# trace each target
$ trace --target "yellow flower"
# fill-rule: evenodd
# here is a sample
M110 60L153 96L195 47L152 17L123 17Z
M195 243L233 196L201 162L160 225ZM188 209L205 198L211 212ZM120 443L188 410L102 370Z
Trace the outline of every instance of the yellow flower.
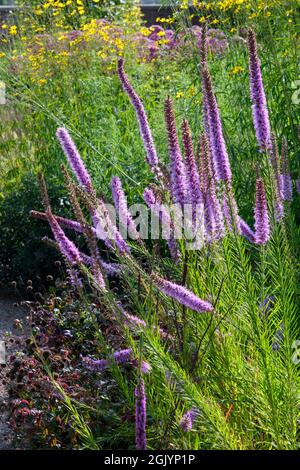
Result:
M189 89L188 92L188 96L192 97L196 94L196 90L195 86L192 85Z
M231 28L230 31L230 33L234 33L238 30L235 28Z
M168 81L170 80L170 76L168 75L164 78Z
M235 75L241 73L245 70L244 67L240 66L237 66L233 67L233 69L229 71L229 75Z
M0 58L2 58L6 56L6 54L2 52L0 52Z
M43 13L42 9L39 7L35 9L34 12L36 15L42 15Z
M42 86L45 84L46 84L47 80L45 79L39 79L38 83Z
M7 24L2 24L1 27L3 29L7 29L8 25L7 27Z
M176 99L180 99L184 97L184 93L182 92L177 92L176 95Z
M97 54L97 56L101 58L101 59L105 59L109 56L107 54L102 51L98 51Z
M16 25L12 25L9 29L9 34L12 35L16 35L17 33L17 27Z
M151 33L148 28L144 27L143 26L140 30L141 34L144 36L149 36Z

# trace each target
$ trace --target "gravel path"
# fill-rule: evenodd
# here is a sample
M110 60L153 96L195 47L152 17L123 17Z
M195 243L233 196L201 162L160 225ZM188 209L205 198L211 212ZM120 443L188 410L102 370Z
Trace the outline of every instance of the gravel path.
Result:
M26 321L27 309L23 306L14 306L16 305L14 301L6 299L0 299L0 341L5 341L7 356L15 350L10 346L9 339L12 335L16 336L24 334L24 331L19 332L13 327L16 319L20 320L26 326ZM9 398L7 389L5 384L3 384L3 380L6 373L9 369L9 365L5 367L0 365L2 369L0 380L0 450L12 449L13 447L12 443L13 435L8 423L9 415Z

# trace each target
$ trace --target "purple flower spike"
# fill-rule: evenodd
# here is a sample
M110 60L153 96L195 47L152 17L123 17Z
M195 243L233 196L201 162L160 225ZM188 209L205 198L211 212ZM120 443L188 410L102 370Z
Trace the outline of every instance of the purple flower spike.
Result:
M193 424L199 413L196 410L192 409L188 411L182 416L182 417L180 421L180 426L183 432L189 432L191 429L192 431Z
M268 211L267 202L263 180L259 177L256 182L256 193L255 216L255 243L261 245L266 244L270 237L270 229Z
M235 199L231 185L227 185L226 190L226 194L224 194L223 203L223 209L228 228L231 232L232 231L234 227L237 232L237 233L241 233L241 230L240 223L242 219L239 217L238 212L237 204ZM244 223L244 229L246 228Z
M239 224L241 232L241 236L242 235L250 241L251 243L255 243L255 234L253 231L245 221L241 218L239 218Z
M292 197L293 187L291 175L289 170L288 151L288 144L286 139L284 139L282 143L282 154L281 163L282 173L280 176L280 184L281 196L284 201L292 201Z
M174 225L171 219L170 215L168 211L164 206L157 202L157 198L152 189L146 188L143 194L143 197L146 203L153 213L161 220L163 227L170 229L170 235L167 241L171 256L177 263L180 259L180 254L179 250L178 245L174 237Z
M93 215L93 222L96 228L97 237L103 240L108 248L114 250L114 242L121 254L130 254L130 249L126 242L111 219L109 212L103 200L99 198L98 203L98 207L94 210Z
M204 205L204 211L205 233L207 241L208 242L221 239L225 234L224 219L222 212L220 203L217 196L216 182L214 176L212 165L212 159L207 138L206 135L202 135L200 141L200 182Z
M198 297L193 293L184 287L180 285L171 282L163 279L158 276L154 274L152 276L159 290L166 294L168 296L176 300L181 304L187 307L200 313L203 312L212 312L214 309L210 303L203 300Z
M271 163L273 171L273 175L274 197L274 214L276 222L280 222L284 216L284 208L282 194L281 186L282 184L280 172L280 160L278 151L278 147L275 133L272 133L271 136L272 149L271 158Z
M67 228L73 230L77 232L82 233L83 231L82 227L79 222L61 217L59 216L55 216L56 221L61 225L62 225ZM39 219L43 220L47 220L47 215L44 213L37 211L32 210L31 212L30 210L30 216ZM95 234L97 232L93 229Z
M195 159L192 140L191 133L187 120L184 120L182 126L182 133L184 152L186 169L189 186L188 190L191 195L191 202L193 206L193 209L199 204L203 202L202 194L200 187L200 179ZM195 216L193 212L193 223Z
M46 214L51 229L53 233L55 239L59 246L62 253L66 258L72 265L80 263L81 259L79 251L71 240L68 239L53 215L49 207Z
M59 141L62 147L72 169L78 181L87 191L92 192L92 183L89 175L86 169L78 151L68 132L65 128L58 128L56 134Z
M120 223L125 227L131 237L135 240L140 240L140 236L136 228L135 224L129 211L127 204L126 197L123 190L121 181L118 177L114 176L111 181L112 193L113 198L116 209L118 213Z
M95 360L89 357L83 357L82 359L82 363L85 368L94 372L99 372L104 370L108 368L109 364L107 360L105 359Z
M214 94L211 77L207 68L202 68L202 76L203 98L205 106L205 113L208 116L204 116L207 121L209 132L210 145L213 159L213 163L215 175L218 180L231 181L232 177L229 159L223 135L222 125L220 115L216 98Z
M187 202L187 183L186 179L185 168L181 154L179 146L178 138L177 134L175 118L172 101L170 97L168 97L165 102L165 117L168 139L168 143L170 162L170 170L171 188L171 192L174 202L183 205Z
M146 158L148 163L153 171L155 172L158 165L158 159L151 131L142 101L140 99L129 82L124 70L124 61L121 57L118 61L118 73L123 89L128 95L133 106L135 110L140 129L141 136L143 141L146 152Z
M256 136L261 152L267 152L272 149L271 138L270 124L266 98L262 78L260 60L257 53L257 45L255 33L249 28L248 35L249 65L250 85L250 89L252 104L252 111L254 127L256 132Z
M144 374L149 374L149 372L150 372L152 368L150 364L145 361L142 361L141 364L141 373Z
M292 201L293 184L292 181L291 174L288 173L280 175L280 191L282 199L282 200L287 201Z
M124 311L124 315L126 319L125 322L125 324L129 327L134 329L137 328L145 328L146 326L146 322L138 317L134 315L128 314L128 313Z
M147 450L146 427L146 400L145 387L143 379L141 379L138 385L135 390L136 404L135 416L136 438L136 450Z
M85 367L90 370L98 372L98 371L102 371L108 368L110 364L110 362L109 361L105 359L95 360L89 357L84 357L82 360L84 367ZM131 348L127 349L123 350L117 351L113 354L113 358L117 365L123 365L131 361L132 359L132 354L133 352Z

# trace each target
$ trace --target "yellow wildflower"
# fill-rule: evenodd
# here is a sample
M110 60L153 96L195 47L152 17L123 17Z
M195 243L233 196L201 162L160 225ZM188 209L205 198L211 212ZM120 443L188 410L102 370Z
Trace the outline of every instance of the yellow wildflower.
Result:
M189 89L188 92L188 96L192 97L196 94L196 90L195 86L192 85Z
M176 95L176 99L180 99L184 97L184 93L182 92L177 92Z
M240 66L235 66L234 68L229 71L229 75L235 75L241 73L245 70L244 67Z
M2 58L6 56L7 55L3 52L0 52L0 58Z
M9 34L12 35L16 35L17 33L17 27L16 25L12 25L9 29Z
M105 59L109 56L107 54L102 51L98 51L97 54L97 56L101 58L101 59Z
M45 79L39 79L38 83L42 86L45 84L46 84L47 80Z

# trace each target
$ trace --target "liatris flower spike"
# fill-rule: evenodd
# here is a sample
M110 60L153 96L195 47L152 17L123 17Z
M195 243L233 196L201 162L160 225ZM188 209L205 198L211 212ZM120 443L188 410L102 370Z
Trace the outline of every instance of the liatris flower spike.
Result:
M187 120L184 120L182 126L182 137L184 150L185 162L187 177L189 185L188 191L191 193L191 201L194 207L203 202L202 194L200 188L200 179L197 167L194 153L193 146L192 138L190 128Z
M68 239L59 225L52 213L50 208L48 208L46 213L49 224L52 231L55 239L58 244L60 249L62 253L66 258L69 263L73 265L77 264L82 262L79 251L71 240Z
M146 400L145 387L143 379L141 379L135 390L136 403L135 418L136 443L136 450L146 450L147 446L146 431Z
M92 371L102 371L108 368L110 364L109 360L104 359L96 360L93 359L89 357L83 357L82 360L84 367ZM125 349L118 351L117 351L113 354L113 358L118 365L122 365L132 360L132 356L133 352L131 348L127 349Z
M256 132L256 137L261 151L266 152L272 149L271 140L270 124L266 98L262 78L260 60L257 53L257 45L255 33L250 29L248 32L249 67L250 81L250 89L252 105L252 111L254 127Z
M208 302L203 300L198 297L193 293L184 287L179 285L163 279L155 274L152 274L152 277L156 284L159 290L166 294L168 296L176 300L181 304L187 307L200 313L203 312L212 312L214 309L212 305Z
M83 228L80 223L74 220L66 219L62 217L58 216L55 216L56 221L61 225L71 230L73 230L80 233L83 233ZM32 210L31 209L30 214L31 217L43 220L48 220L47 215L48 214L37 211ZM93 229L95 234L96 233L95 229Z
M282 199L286 201L292 201L293 193L293 189L292 178L289 170L288 151L288 144L286 139L283 139L282 146L282 157L281 159L282 173L280 176L280 186Z
M129 82L124 70L124 61L121 57L118 61L118 73L123 89L128 95L133 106L135 110L140 129L141 136L143 141L146 152L146 158L148 163L152 170L152 171L157 172L158 168L158 159L151 131L142 101L140 99Z
M180 421L180 426L183 432L190 432L188 431L192 430L193 424L199 413L197 410L192 409L188 411L182 416L182 417Z
M179 146L175 118L172 101L170 97L168 97L165 102L165 119L168 138L168 146L170 162L170 171L171 193L174 203L178 203L182 205L187 202L187 183L185 169Z
M177 263L180 259L180 252L176 241L174 235L174 225L171 219L170 215L168 211L164 205L160 204L156 201L156 197L154 192L151 188L146 188L143 194L143 197L146 203L154 214L159 218L162 222L163 227L168 228L170 232L169 238L167 240L168 245L172 259L173 258Z
M220 114L216 98L214 94L211 77L208 69L204 67L202 71L203 98L205 105L205 113L208 115L204 117L207 122L209 132L208 133L213 160L214 171L217 180L231 181L232 177L229 159L224 139Z
M128 209L126 198L122 186L121 180L114 175L111 181L112 194L116 210L118 211L119 220L123 227L125 227L130 237L137 241L141 241L140 236L136 228L135 224L131 215Z
M79 153L67 130L64 128L58 128L56 134L59 141L62 147L72 169L78 181L88 192L92 192L92 183L89 175L86 169Z
M260 178L258 178L256 184L256 192L255 215L255 243L262 245L266 244L270 237L270 229L268 211L267 202L263 180Z

